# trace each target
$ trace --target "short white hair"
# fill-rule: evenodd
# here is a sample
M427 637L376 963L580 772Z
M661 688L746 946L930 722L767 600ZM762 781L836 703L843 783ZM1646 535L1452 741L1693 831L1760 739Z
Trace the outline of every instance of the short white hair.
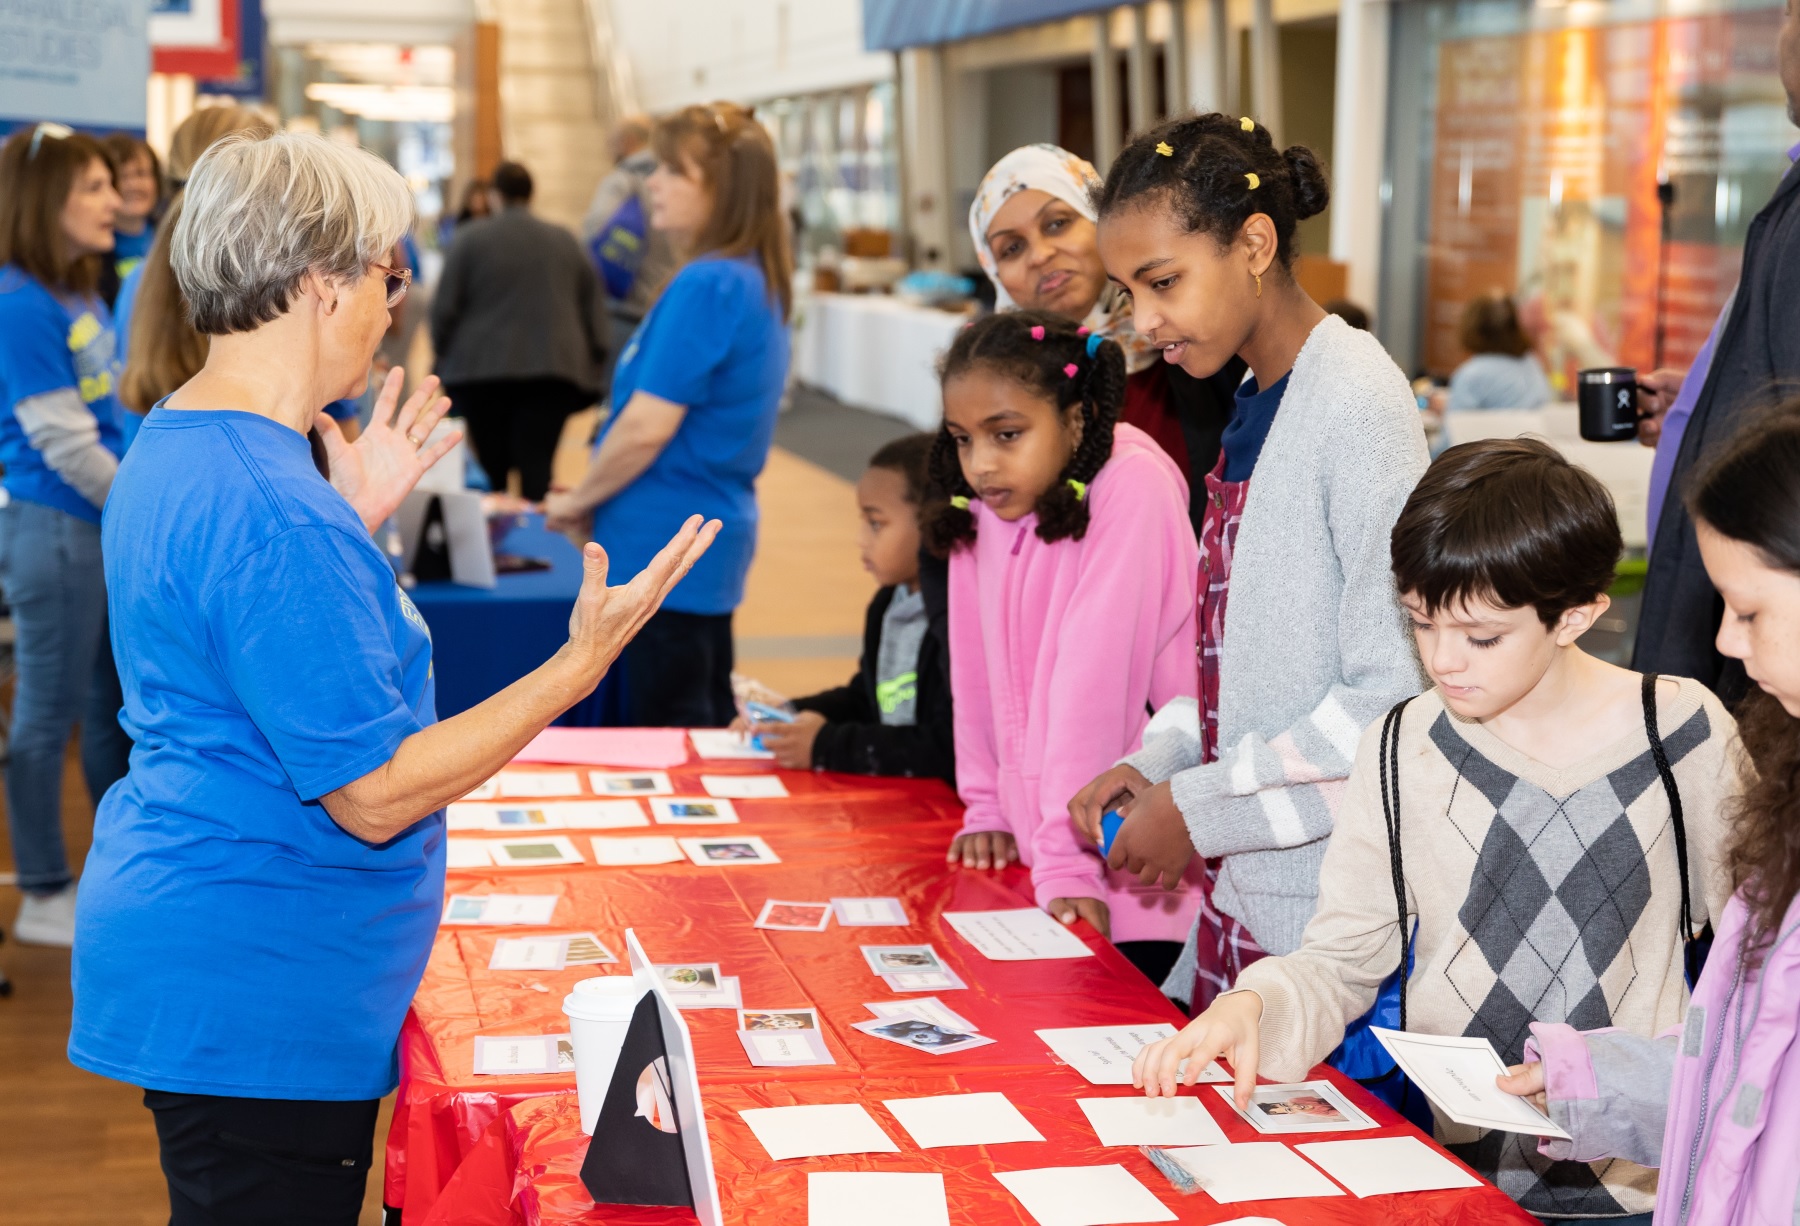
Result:
M342 281L359 281L371 263L382 260L413 224L414 202L402 176L375 155L304 132L283 131L268 135L234 134L215 142L195 163L186 186L184 207L171 239L170 261L197 332L208 335L250 331L287 312L307 271Z

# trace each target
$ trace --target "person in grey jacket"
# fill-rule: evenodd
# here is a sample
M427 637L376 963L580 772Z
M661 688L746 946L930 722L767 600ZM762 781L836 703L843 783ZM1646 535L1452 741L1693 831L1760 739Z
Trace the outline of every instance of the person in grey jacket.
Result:
M509 162L496 167L492 182L502 206L498 213L458 228L431 304L430 326L439 375L458 415L467 421L473 445L494 489L505 489L510 471L519 471L522 497L537 502L548 492L553 455L566 417L596 402L607 344L597 276L574 234L531 214L532 179L525 167Z
M623 233L642 242L637 252L638 263L625 294L616 297L603 285L604 306L608 317L610 354L615 360L679 265L668 237L646 224L650 212L645 183L657 164L650 142L652 122L647 115L634 114L619 120L611 135L614 164L597 186L582 222L582 242L590 247L608 227L622 228ZM637 203L635 228L626 222L621 210L634 199ZM603 391L611 386L610 360L601 381Z
M1362 730L1393 703L1422 689L1423 676L1394 592L1388 543L1393 524L1428 461L1423 433L1407 380L1375 338L1326 313L1297 285L1291 271L1296 223L1324 209L1329 194L1322 167L1305 147L1276 148L1265 128L1248 120L1210 113L1173 121L1139 138L1115 160L1099 200L1100 250L1108 273L1133 293L1135 327L1191 374L1203 378L1237 353L1250 364L1215 470L1207 476L1208 508L1201 535L1201 700L1175 699L1152 718L1140 751L1096 778L1069 803L1076 825L1097 842L1103 812L1124 811L1108 862L1174 887L1196 853L1207 862L1209 888L1195 927L1162 990L1199 1010L1259 956L1295 950L1316 904L1321 864Z

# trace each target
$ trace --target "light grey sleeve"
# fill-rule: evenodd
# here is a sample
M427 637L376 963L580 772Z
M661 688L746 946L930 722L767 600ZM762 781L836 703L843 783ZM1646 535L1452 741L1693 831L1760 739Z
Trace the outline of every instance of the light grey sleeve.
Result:
M96 507L103 506L118 466L118 459L99 442L99 422L74 388L64 388L19 400L13 410L31 446L41 453L47 466Z
M1538 1152L1553 1159L1590 1162L1615 1157L1650 1168L1659 1167L1676 1055L1683 1036L1672 1034L1651 1038L1614 1029L1580 1033L1565 1025L1534 1023L1525 1052L1526 1061L1541 1059L1545 1073L1548 1113L1573 1139L1541 1138ZM1686 1029L1696 1046L1705 1021L1702 1010L1692 1008Z
M1191 697L1174 698L1156 713L1146 728L1139 751L1120 759L1120 763L1132 766L1154 784L1167 780L1182 771L1200 765L1201 747L1198 702Z

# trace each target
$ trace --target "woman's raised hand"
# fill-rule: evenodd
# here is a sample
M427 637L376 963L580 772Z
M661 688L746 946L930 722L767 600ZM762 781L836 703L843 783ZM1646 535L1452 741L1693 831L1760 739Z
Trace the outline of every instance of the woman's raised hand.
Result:
M1133 1085L1143 1089L1148 1097L1175 1096L1179 1086L1193 1086L1212 1060L1222 1057L1230 1061L1234 1075L1234 1097L1240 1109L1247 1109L1255 1085L1259 1055L1259 1028L1263 1000L1254 992L1244 991L1225 994L1172 1038L1152 1042L1139 1052L1133 1063ZM1184 1060L1188 1062L1185 1071L1180 1068Z
M322 412L316 423L326 450L333 485L353 507L371 532L395 512L423 475L462 438L461 431L452 431L435 443L429 443L432 431L451 406L448 399L438 395L439 379L429 376L405 403L395 410L404 381L404 369L396 366L389 371L375 405L371 422L354 444L346 442L336 422Z
M660 606L663 600L706 551L722 526L719 520L704 521L697 515L690 517L668 544L626 585L608 587L608 560L604 548L590 541L583 548L584 578L570 620L568 650L592 675L595 683Z

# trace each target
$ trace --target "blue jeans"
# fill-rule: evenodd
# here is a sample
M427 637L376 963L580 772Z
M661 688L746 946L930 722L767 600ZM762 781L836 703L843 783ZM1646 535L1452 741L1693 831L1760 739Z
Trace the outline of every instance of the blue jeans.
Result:
M14 501L0 509L0 583L14 619L16 674L9 759L4 787L19 887L34 893L55 892L72 881L62 833L61 802L64 753L73 725L80 722L82 771L94 803L127 771L131 743L120 724L121 688L107 633L107 613L99 527L42 504Z

